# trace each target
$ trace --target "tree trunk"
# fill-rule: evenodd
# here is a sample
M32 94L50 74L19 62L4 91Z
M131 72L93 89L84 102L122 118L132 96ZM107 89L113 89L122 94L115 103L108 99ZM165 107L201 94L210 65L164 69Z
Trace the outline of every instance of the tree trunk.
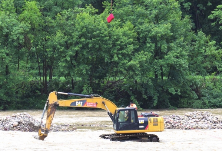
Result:
M74 80L72 76L72 90L74 90Z
M53 76L53 69L51 65L49 67L49 81L51 81Z
M45 59L43 62L43 91L45 95L47 92L47 62Z

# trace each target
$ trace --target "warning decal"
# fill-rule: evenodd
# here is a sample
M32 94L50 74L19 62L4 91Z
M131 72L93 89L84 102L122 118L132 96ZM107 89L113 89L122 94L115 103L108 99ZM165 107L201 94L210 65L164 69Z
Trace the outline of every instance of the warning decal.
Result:
M97 107L97 103L87 102L86 101L86 106L89 107Z

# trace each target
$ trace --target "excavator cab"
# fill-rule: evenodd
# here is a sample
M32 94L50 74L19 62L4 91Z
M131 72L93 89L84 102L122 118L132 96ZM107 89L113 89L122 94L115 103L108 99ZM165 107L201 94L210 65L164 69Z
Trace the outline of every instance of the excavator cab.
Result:
M131 107L129 108L124 108L118 109L115 111L113 125L114 130L118 131L131 130L138 130L139 128L139 124L138 119L137 112L135 108L131 108Z

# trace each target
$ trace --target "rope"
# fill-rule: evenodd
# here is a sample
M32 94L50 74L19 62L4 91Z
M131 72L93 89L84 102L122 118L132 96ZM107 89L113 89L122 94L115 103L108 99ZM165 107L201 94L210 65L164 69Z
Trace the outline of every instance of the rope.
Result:
M112 0L111 1L111 13L112 11Z

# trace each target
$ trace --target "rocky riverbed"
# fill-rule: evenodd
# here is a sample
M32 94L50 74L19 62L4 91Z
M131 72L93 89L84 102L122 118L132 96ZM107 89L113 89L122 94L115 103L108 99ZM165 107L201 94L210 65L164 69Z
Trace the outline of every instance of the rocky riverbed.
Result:
M218 117L219 120L222 116L222 109L180 109L176 110L147 110L142 112L153 112L165 117L165 123L166 129L162 132L152 132L160 137L160 142L140 142L124 141L126 142L118 141L111 141L98 137L102 134L106 134L113 133L112 124L111 120L107 115L106 111L100 110L93 111L87 110L83 111L73 110L57 110L53 122L54 130L58 129L59 131L50 132L47 138L43 141L38 140L33 138L33 136L37 136L36 128L40 121L42 110L32 110L10 111L0 111L0 124L1 128L0 133L0 151L18 150L25 151L38 151L42 150L47 151L55 150L78 151L118 151L125 150L134 151L139 149L141 151L153 150L158 151L188 151L192 150L205 151L219 151L222 147L221 140L222 142L222 129L209 129L211 128L203 129L183 129L178 122L186 119L186 113L200 112L208 112L212 113L212 118ZM62 126L63 129L76 127L71 131L65 132L61 132ZM27 129L17 129L23 127L31 126L33 128ZM197 117L187 120L191 121ZM197 118L199 122L202 118ZM27 122L26 118L31 120ZM42 122L45 123L45 117ZM33 124L25 125L31 122ZM140 110L138 114L142 113ZM11 127L8 130L7 127ZM6 129L3 127L6 126Z
M197 129L222 129L222 121L219 117L215 116L211 113L206 111L197 111L193 112L188 112L183 115L174 115L164 116L165 128L166 129L180 129L184 130ZM34 117L29 114L25 112L21 112L23 113L16 113L9 116L4 117L0 118L0 130L5 131L13 131L32 132L37 132L41 124L40 120L35 119ZM78 128L85 127L108 127L107 125L101 124L88 124L84 123L80 124L64 123L66 124L52 124L51 129L51 131L66 131L71 132L69 131L74 131ZM44 123L41 125L44 126Z

